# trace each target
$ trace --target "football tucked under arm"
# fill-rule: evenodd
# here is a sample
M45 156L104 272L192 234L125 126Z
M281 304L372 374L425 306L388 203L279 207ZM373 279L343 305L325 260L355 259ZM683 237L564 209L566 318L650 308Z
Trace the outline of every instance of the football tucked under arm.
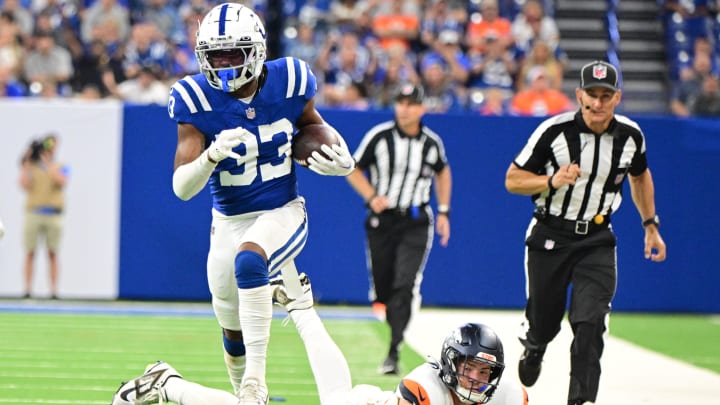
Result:
M294 136L292 142L292 157L297 163L305 167L308 167L308 158L316 151L320 151L322 145L328 145L339 144L339 135L331 126L323 124L312 124L301 127Z
M293 157L300 164L321 175L340 176L346 176L354 170L355 163L343 138L333 127L326 123L321 125L310 125L302 127L293 143Z

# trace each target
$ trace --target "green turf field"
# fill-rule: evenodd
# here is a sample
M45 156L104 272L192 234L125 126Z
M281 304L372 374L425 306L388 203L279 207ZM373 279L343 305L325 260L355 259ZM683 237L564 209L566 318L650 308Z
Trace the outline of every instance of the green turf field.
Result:
M188 379L212 387L230 390L222 355L220 330L213 317L182 317L7 313L0 313L0 404L108 404L121 381L140 375L147 364L161 359L170 363ZM267 378L272 397L293 404L318 404L318 398L303 345L292 323L283 326L281 320L273 320ZM397 377L377 375L374 371L384 358L388 337L382 324L378 322L351 320L326 320L325 325L349 360L354 380L391 389L397 384ZM422 362L420 356L408 349L403 349L401 368L407 370Z
M654 351L659 352L691 364L720 373L720 351L718 347L720 340L720 316L682 315L614 314L610 317L610 334L614 336Z
M147 364L161 358L176 367L186 378L216 388L230 390L222 358L220 331L213 316L89 315L60 313L0 312L0 404L108 404L120 382L139 375ZM611 323L611 334L643 346L720 373L720 352L716 349L720 338L720 321L718 317L614 314ZM268 367L268 382L274 402L303 405L315 405L319 402L303 346L292 323L283 326L281 320L273 320ZM375 370L384 358L388 333L384 324L376 321L325 319L325 325L348 359L355 383L373 384L390 390L397 384L397 377L377 375ZM401 369L408 371L424 359L406 347L401 355Z

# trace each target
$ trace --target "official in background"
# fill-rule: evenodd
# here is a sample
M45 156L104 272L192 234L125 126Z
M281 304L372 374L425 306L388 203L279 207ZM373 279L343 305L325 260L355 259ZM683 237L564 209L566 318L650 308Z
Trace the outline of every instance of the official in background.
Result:
M50 295L53 299L57 298L57 288L59 273L58 252L62 231L62 215L64 207L64 196L63 189L68 179L68 172L67 168L55 161L54 155L57 144L57 137L51 134L42 139L33 141L23 157L21 163L20 185L27 193L24 235L24 242L26 253L24 266L25 288L25 298L30 298L33 276L35 253L40 239L44 239L46 246L48 257L50 281Z
M395 98L394 108L395 120L379 124L368 131L354 155L357 167L346 179L366 203L369 213L365 223L371 280L370 299L385 306L385 318L391 329L391 340L388 354L379 371L384 374L398 374L399 348L413 311L421 305L420 287L427 258L433 242L434 228L440 236L440 245L446 246L450 236L449 212L451 192L451 174L442 140L435 132L421 123L424 112L422 87L407 84L401 86ZM429 201L434 177L438 216L434 217Z
M637 123L613 112L621 99L616 68L607 62L595 61L582 67L580 87L575 92L581 110L553 116L540 124L508 169L505 182L507 190L512 193L532 196L535 211L526 234L526 258L527 293L525 333L519 338L525 349L519 363L519 377L525 386L532 386L539 376L546 346L559 332L565 309L569 284L573 286L570 298L569 319L574 336L571 348L571 366L568 404L576 405L596 401L601 370L600 361L604 345L603 336L617 282L616 239L610 224L611 214L620 206L622 185L628 174L632 197L645 230L644 253L646 258L656 262L664 261L666 254L666 246L659 232L659 219L655 209L653 180L647 163L645 138Z

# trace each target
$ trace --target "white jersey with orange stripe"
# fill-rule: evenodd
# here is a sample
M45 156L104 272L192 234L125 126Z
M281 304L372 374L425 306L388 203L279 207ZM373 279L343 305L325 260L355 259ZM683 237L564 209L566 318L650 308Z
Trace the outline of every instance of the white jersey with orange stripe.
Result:
M452 392L440 379L438 365L431 363L425 363L412 371L402 379L396 391L396 395L406 400L411 403L421 405L454 405L454 398ZM494 394L489 402L490 405L528 405L528 396L526 390L515 380L501 378L500 383Z

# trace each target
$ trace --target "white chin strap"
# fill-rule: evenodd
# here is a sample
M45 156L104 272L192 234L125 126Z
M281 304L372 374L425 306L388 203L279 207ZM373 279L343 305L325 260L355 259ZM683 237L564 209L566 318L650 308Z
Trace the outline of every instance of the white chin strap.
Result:
M488 399L487 395L484 393L471 392L469 389L462 387L458 384L456 387L456 391L459 395L460 401L466 404L481 404L487 401ZM488 384L485 385L485 390L487 390L492 387Z

